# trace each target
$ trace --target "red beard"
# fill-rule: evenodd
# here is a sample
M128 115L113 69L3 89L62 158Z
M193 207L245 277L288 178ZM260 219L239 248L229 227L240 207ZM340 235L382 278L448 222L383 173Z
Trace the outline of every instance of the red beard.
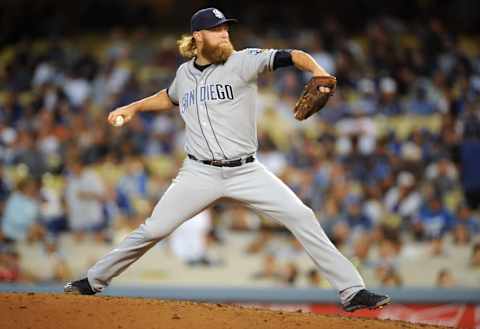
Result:
M213 46L205 40L204 44L202 48L201 55L207 59L210 63L216 64L225 63L230 56L234 50L233 46L230 41L226 41L221 43L217 46Z

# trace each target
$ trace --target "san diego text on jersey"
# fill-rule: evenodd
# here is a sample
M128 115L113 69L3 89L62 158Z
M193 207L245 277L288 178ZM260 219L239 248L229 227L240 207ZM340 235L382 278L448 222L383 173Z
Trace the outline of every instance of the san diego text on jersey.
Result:
M201 86L198 88L192 89L184 94L181 100L180 106L181 106L183 112L189 107L196 104L197 101L201 103L209 101L223 100L227 99L232 101L234 99L234 95L232 86L228 84L224 85L220 84L208 84L210 85Z

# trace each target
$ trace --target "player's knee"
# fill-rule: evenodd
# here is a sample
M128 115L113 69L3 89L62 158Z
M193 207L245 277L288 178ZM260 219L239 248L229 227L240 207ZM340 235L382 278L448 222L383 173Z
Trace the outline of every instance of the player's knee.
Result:
M304 214L304 217L308 219L313 219L317 220L316 216L314 212L311 208L305 206L303 210Z
M146 233L147 231L149 237L153 239L163 239L167 237L171 232L172 234L173 229L167 227L163 227L159 225L151 225L146 227Z
M302 204L303 205L297 205L296 207L292 207L291 212L292 215L298 220L310 220L316 218L316 217L313 211L308 207Z
M144 225L144 229L150 238L155 239L162 239L168 236L174 230L174 226L168 224L168 221L162 220L152 220L152 218L148 218L145 223Z
M306 206L305 206L300 209L299 208L296 215L295 226L296 228L300 230L308 230L306 231L312 230L314 226L318 225L318 221L313 210Z
M316 220L316 217L313 211L308 207L303 204L296 204L286 209L285 208L286 212L287 218L293 221L298 224L299 222L303 222L307 223L313 221L311 220Z

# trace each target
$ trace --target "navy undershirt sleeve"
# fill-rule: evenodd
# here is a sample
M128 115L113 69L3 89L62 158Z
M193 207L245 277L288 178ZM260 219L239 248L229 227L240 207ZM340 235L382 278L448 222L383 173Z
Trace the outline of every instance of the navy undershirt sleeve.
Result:
M288 49L281 49L276 52L275 55L273 63L273 70L276 70L277 68L284 67L292 66L293 64L291 53L292 50Z

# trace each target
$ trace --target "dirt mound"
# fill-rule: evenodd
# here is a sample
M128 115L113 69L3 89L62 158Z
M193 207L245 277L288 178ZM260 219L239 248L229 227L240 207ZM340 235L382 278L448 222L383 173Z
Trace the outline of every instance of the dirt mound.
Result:
M396 321L375 320L371 319L321 315L297 312L286 312L249 308L219 304L212 304L137 298L82 296L75 296L59 294L13 294L0 294L0 328L7 329L69 328L90 329L158 329L162 328L181 329L237 329L270 328L274 329L285 328L300 328L304 329L315 328L341 329L364 328L440 328L435 326L429 326Z

